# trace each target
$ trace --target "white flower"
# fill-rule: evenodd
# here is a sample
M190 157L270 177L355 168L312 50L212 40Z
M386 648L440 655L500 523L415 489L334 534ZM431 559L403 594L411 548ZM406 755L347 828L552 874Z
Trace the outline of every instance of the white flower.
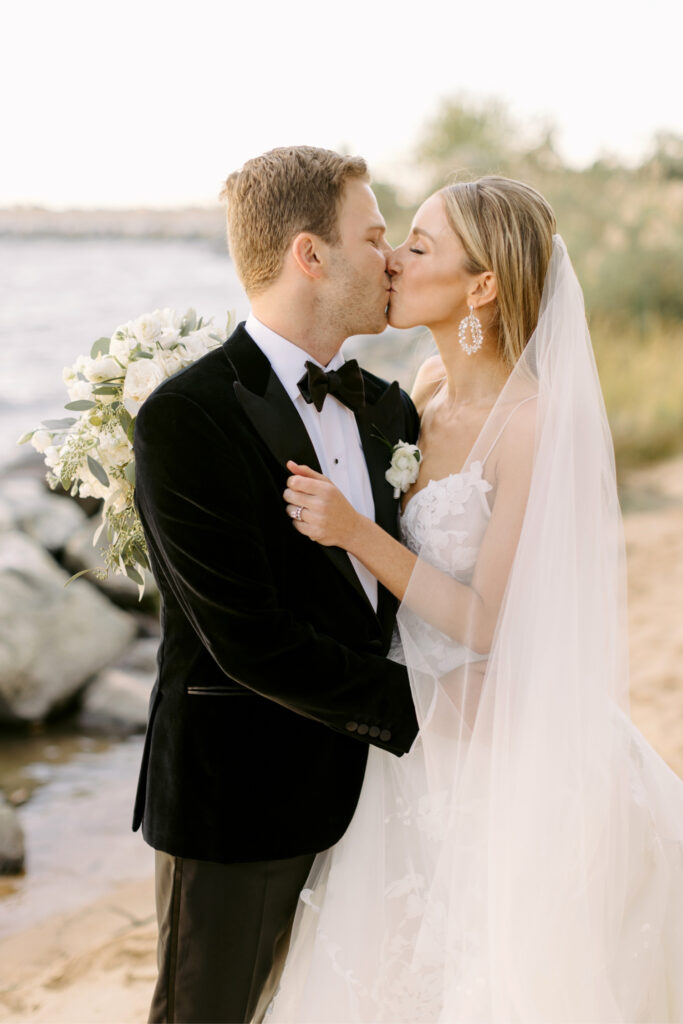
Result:
M144 314L130 324L129 326L138 343L144 347L149 347L156 341L166 323L162 321L160 312L158 310L151 314Z
M75 378L68 384L67 389L70 401L83 400L92 400L92 385L89 381L85 381Z
M210 331L203 328L193 332L183 339L182 343L184 347L183 352L183 362L187 364L195 361L217 346L218 343L214 339L210 337Z
M90 382L99 383L122 377L121 368L113 357L109 356L99 356L95 359L88 359L85 363L81 371Z
M159 336L158 340L163 349L168 349L180 340L180 335L179 331L171 327L164 327Z
M31 444L36 451L40 453L45 453L52 444L52 434L46 430L42 429L38 429L33 435L30 441Z
M167 377L172 375L182 368L185 364L183 360L182 351L179 347L171 351L162 349L158 351L155 357L155 361L161 368L164 376Z
M119 480L111 481L111 485L107 493L105 503L105 512L110 510L116 513L122 513L132 502L132 486L125 481Z
M123 402L126 409L132 416L136 415L144 401L164 378L164 372L155 360L147 359L134 360L129 366L126 375L123 391Z
M129 362L131 348L135 346L135 338L128 335L121 336L118 332L111 339L109 350L109 355L114 358L125 368Z
M421 454L419 447L400 440L393 448L390 467L385 474L386 481L394 487L394 497L398 498L401 492L405 493L417 479L419 472L419 465Z
M60 449L58 446L50 444L44 449L45 462L49 469L54 469L59 465L60 459Z

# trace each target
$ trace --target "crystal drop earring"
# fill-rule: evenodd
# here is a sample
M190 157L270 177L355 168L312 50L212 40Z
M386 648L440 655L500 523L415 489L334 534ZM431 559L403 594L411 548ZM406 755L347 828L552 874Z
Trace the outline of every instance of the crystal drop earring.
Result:
M483 343L483 333L480 321L474 313L474 307L469 305L469 315L463 318L459 324L458 337L459 342L462 348L467 355L472 355L480 349ZM469 326L471 338L471 343L467 339L467 332Z

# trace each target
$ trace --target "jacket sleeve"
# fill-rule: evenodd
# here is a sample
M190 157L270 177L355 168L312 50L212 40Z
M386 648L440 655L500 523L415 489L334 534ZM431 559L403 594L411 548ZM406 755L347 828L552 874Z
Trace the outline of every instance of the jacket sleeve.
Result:
M418 731L406 668L378 655L359 653L321 633L280 604L267 556L249 464L236 444L226 451L225 436L200 406L185 396L164 391L150 397L138 413L135 432L136 500L149 545L165 579L201 641L226 675L260 694L336 730L400 755L409 749Z

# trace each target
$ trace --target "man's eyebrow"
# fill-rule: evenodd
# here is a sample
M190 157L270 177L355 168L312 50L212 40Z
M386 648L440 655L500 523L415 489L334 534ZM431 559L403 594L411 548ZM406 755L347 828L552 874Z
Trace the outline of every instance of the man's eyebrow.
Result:
M426 231L418 227L412 227L412 233L415 234L422 235L434 243L434 238Z

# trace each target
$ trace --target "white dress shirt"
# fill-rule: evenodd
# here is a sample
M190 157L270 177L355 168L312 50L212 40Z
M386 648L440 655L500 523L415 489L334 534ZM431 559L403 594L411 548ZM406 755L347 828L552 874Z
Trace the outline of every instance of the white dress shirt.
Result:
M314 405L305 401L298 388L298 382L306 371L305 362L310 361L322 365L304 350L276 333L250 313L245 325L246 331L266 356L297 410L311 439L323 473L335 484L357 511L371 519L375 517L374 500L360 437L354 413L332 395L327 395L322 409L319 413ZM377 580L353 555L348 556L374 609L377 610ZM340 350L323 369L336 370L345 363L344 357Z

